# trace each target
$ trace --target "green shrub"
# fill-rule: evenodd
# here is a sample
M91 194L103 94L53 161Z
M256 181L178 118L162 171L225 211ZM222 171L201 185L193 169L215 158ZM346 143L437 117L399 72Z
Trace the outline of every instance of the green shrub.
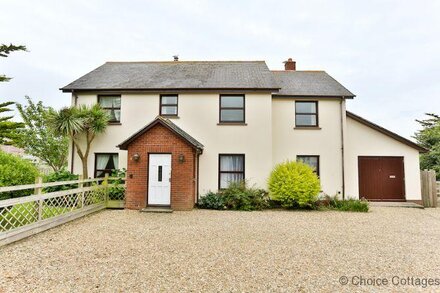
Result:
M224 202L222 197L220 194L212 192L208 192L207 194L199 199L198 205L200 208L209 209L221 210L225 208Z
M126 175L126 171L127 170L124 169L120 170L114 170L111 175L110 177L115 178L117 178L109 184L108 195L108 199L111 200L123 200L125 197L125 193L124 180Z
M46 182L56 182L67 181L78 180L78 175L70 173L69 171L65 170L57 172L55 172L44 176L43 181ZM53 186L44 188L44 192L47 193L59 191L68 190L76 188L78 188L78 184L71 184L69 185L65 185Z
M225 189L221 190L216 193L212 192L208 193L199 200L199 207L209 209L216 209L245 210L243 211L261 210L269 207L269 200L267 192L265 190L252 187L248 187L246 181L236 182L232 183Z
M7 186L23 185L27 184L31 184L35 183L35 179L39 174L38 169L29 161L13 155L0 151L0 187ZM4 199L29 195L33 193L33 189L29 189L31 190L26 190L0 193L0 199Z
M320 182L317 176L313 171L312 168L302 162L287 161L286 162L276 165L274 169L271 173L268 182L270 195L273 200L280 202L283 207L288 208L310 208L314 207L316 201L320 190Z
M265 190L252 187L248 187L246 181L242 181L240 182L232 182L226 189L219 191L219 193L223 199L226 208L233 210L243 210L247 211L256 210L261 210L269 207L269 200L267 192Z
M340 200L337 195L336 195L332 197L330 196L326 196L325 200L323 202L324 207L331 209L342 211L359 212L368 212L369 210L369 205L368 201L364 200L349 199L347 200Z

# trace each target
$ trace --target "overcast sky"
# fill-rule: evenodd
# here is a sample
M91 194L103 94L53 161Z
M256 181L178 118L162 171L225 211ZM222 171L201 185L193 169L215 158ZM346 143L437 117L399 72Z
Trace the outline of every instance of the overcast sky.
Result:
M36 1L0 0L0 42L27 45L29 52L12 53L8 58L0 58L0 73L14 77L10 82L0 84L0 101L10 100L23 102L25 94L57 109L70 103L69 95L57 90L107 61L172 60L172 55L178 54L181 60L265 60L271 69L283 69L282 61L290 57L297 61L297 70L325 70L356 95L355 99L348 102L347 109L408 138L419 128L415 118L423 118L425 112L440 112L440 1L353 1L314 1L310 0L300 1L199 1L195 0L173 1L116 1L92 0L56 1L42 0Z

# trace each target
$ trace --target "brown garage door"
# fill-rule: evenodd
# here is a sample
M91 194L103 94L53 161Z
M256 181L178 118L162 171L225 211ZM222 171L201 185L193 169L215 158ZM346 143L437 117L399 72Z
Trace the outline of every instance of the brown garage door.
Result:
M363 197L369 200L376 201L405 201L404 178L404 166L403 157L370 157L360 156L358 157L359 175L359 193L361 198Z

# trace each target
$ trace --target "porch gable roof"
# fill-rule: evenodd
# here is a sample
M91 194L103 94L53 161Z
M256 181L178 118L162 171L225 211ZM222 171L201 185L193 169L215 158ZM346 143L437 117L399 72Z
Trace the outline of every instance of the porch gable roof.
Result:
M150 123L132 135L124 141L116 146L122 150L127 150L129 144L130 144L140 136L148 131L155 126L159 124L165 127L175 134L180 137L190 145L201 153L203 151L204 145L202 144L190 135L168 119L159 116Z

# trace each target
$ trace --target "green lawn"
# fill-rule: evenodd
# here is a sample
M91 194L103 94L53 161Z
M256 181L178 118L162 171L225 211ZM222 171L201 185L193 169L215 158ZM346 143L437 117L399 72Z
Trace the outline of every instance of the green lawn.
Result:
M30 202L16 205L9 210L6 210L9 208L0 208L0 232L6 231L15 228L36 222L38 219L38 207L36 202ZM72 211L72 207L54 206L44 205L42 213L42 219L46 219L66 213Z

